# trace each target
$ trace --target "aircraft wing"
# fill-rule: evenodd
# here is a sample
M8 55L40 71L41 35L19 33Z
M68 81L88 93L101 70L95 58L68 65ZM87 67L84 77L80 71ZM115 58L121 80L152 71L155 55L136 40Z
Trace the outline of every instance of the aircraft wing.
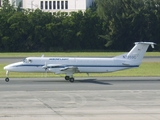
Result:
M67 72L67 71L75 73L75 72L79 72L78 67L72 66L66 66L68 67L61 68L60 71L64 71Z
M66 66L61 64L48 64L43 66L42 68L47 69L50 71L54 72L58 74L59 73L63 72L63 73L75 73L75 72L79 72L78 67L75 66ZM57 71L57 69L60 69ZM55 68L56 68L56 69ZM55 71L54 71L55 70Z
M45 69L52 68L56 68L63 65L59 64L46 64L43 66L41 67Z

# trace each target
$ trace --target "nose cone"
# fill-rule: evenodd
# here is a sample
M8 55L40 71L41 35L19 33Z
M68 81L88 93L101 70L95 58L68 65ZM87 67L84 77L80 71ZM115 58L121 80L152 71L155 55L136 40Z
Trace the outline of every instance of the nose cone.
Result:
M16 71L18 65L22 64L22 62L18 62L16 63L10 64L4 67L4 70L9 71Z
M5 65L4 70L7 70L8 66L6 66Z
M8 65L4 67L4 70L9 70L10 66L9 68L9 65Z

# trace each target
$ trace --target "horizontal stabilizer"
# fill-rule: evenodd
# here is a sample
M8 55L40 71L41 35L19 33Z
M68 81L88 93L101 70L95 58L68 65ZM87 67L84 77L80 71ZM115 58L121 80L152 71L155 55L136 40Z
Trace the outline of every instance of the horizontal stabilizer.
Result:
M151 42L135 42L135 45L140 44L152 45L151 46L153 49L155 44L156 43Z

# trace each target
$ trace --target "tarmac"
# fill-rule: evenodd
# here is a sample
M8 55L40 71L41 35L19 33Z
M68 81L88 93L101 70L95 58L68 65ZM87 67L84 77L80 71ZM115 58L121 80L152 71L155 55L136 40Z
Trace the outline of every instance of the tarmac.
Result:
M6 83L1 77L0 82L0 120L64 120L160 120L160 77L113 77L108 78L94 78L90 79L86 78L79 78L73 83L68 82L61 78L17 78L11 79L9 83Z

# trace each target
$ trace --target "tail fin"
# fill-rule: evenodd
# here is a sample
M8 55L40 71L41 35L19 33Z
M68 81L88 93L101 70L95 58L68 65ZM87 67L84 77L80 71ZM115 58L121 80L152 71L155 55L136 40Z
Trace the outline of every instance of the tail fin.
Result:
M151 45L152 48L154 48L155 43L151 42L135 42L135 46L127 53L119 56L113 57L116 58L117 58L125 60L127 63L130 62L130 64L138 64L138 66L141 62L144 56L144 55L146 52L149 46Z

